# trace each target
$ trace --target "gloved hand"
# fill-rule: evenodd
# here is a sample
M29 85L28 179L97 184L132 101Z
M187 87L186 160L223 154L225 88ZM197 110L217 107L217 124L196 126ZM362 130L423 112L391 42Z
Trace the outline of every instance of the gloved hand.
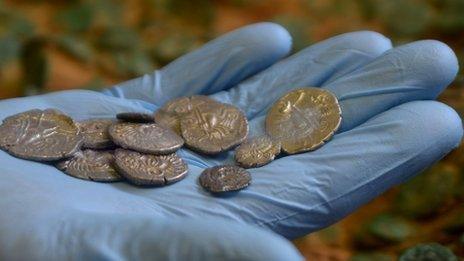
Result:
M276 24L260 23L234 31L175 61L161 70L113 87L101 93L81 90L66 91L31 97L0 101L0 118L34 108L56 108L79 120L114 116L119 112L134 111L151 113L170 99L195 94L207 94L220 101L233 104L245 112L250 122L250 137L263 132L263 121L269 107L281 96L292 89L304 86L320 86L333 92L339 98L343 116L342 126L334 138L319 150L280 158L263 167L250 170L253 180L251 186L231 197L214 197L200 188L197 179L204 168L233 161L233 152L214 157L206 157L184 148L177 153L190 165L188 178L170 186L158 188L140 188L124 183L103 184L75 179L46 164L22 160L0 151L0 259L48 260L89 259L133 260L156 259L217 259L290 260L302 258L287 240L301 236L334 223L391 187L407 180L441 158L459 144L463 133L461 120L454 110L443 104L432 100L452 81L458 70L457 60L451 49L437 41L420 41L391 49L391 41L377 33L365 31L343 34L316 44L288 58L283 58L290 51L291 39L286 30Z

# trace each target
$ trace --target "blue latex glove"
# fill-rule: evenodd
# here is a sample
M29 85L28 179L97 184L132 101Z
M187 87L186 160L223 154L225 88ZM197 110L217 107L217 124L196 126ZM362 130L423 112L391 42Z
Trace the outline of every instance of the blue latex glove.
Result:
M0 259L44 259L51 260L84 259L113 260L174 259L294 260L302 258L286 238L293 239L332 224L391 187L407 180L441 158L459 144L463 133L461 120L454 110L443 104L432 100L452 81L458 70L457 60L451 49L438 41L420 41L391 49L390 40L375 32L356 32L341 35L316 44L290 57L283 59L290 50L291 38L284 28L274 24L264 23L249 26L230 33L175 61L160 71L116 86L101 93L81 90L67 91L32 97L0 101L0 117L6 116L34 108L57 108L79 120L97 117L113 117L117 112L134 111L151 113L170 99L195 94L209 94L214 98L240 107L250 120L251 135L262 133L265 114L274 101L289 90L304 86L320 86L335 93L340 101L343 114L342 128L332 140L316 151L281 158L263 167L250 170L253 180L251 186L232 197L213 197L199 186L197 179L204 168L232 161L233 152L215 157L206 157L183 148L178 154L189 164L189 174L186 179L167 187L143 189L123 183L104 184L74 179L49 165L18 159L0 151Z

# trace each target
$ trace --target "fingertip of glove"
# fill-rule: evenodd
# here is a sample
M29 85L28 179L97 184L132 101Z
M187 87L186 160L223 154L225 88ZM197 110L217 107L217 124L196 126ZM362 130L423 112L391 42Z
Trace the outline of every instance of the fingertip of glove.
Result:
M238 259L263 260L275 261L282 260L303 260L303 258L299 252L294 245L287 240L275 234L269 235L264 237L258 233L253 236L251 234L249 238L250 242L248 244L253 247L254 251L249 251L241 253L237 257Z
M435 40L421 40L398 47L391 52L392 57L388 60L397 66L401 66L404 70L404 75L410 75L411 79L415 79L415 82L410 82L409 85L421 85L429 88L430 89L428 93L434 97L444 89L449 84L453 81L458 71L458 61L454 52L449 46L442 42Z
M428 55L428 61L429 71L436 79L441 81L442 85L448 85L453 81L457 74L459 69L458 60L456 55L452 49L446 44L442 42L435 40L424 40L417 42L419 48L421 52Z
M354 49L360 51L369 55L369 56L376 57L380 55L386 51L392 48L392 43L390 39L383 35L377 32L373 31L357 31L354 32L343 34L339 36L344 43L344 46L347 48Z
M170 232L177 231L178 233L177 238L181 239L176 243L184 245L184 248L192 249L188 255L190 259L237 260L303 260L302 256L292 243L283 237L270 231L254 226L222 220L190 220L187 222L175 219L167 221L170 225ZM182 258L184 253L179 253Z
M243 28L243 39L246 41L256 42L259 43L259 47L265 49L269 52L273 54L277 57L283 57L287 55L291 50L292 46L292 38L290 34L287 29L280 25L275 23L269 22L263 22L250 25Z
M410 119L405 122L412 128L408 128L416 133L410 135L419 135L427 141L436 141L435 148L442 148L442 150L448 152L459 145L463 136L463 130L462 121L458 113L451 107L443 103L436 101L415 101L398 106L403 110L410 112ZM418 130L421 133L417 133Z
M430 107L436 112L433 114L431 125L435 125L439 127L443 133L447 133L446 138L444 138L445 145L449 146L451 150L458 147L462 140L463 136L463 129L462 120L459 114L451 107L443 103L435 101L430 101ZM429 115L425 115L423 116L429 118Z

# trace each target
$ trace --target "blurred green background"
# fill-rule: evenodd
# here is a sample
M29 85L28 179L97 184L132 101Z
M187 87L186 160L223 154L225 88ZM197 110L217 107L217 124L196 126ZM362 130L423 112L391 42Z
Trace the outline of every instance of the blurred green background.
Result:
M168 63L177 57L228 31L253 22L272 21L282 24L291 32L294 40L294 52L318 41L340 33L357 30L373 30L381 32L392 39L395 45L426 38L438 39L450 45L460 58L461 66L464 56L464 0L356 0L352 1L332 0L137 0L128 1L110 0L30 0L0 1L0 99L73 88L97 89L147 73ZM394 260L407 249L421 243L437 242L431 247L438 249L443 245L442 255L464 256L464 150L462 146L434 167L403 185L394 188L337 224L295 241L296 245L308 259L325 260ZM464 76L461 70L456 81L440 98L464 115ZM420 247L410 251L423 251Z

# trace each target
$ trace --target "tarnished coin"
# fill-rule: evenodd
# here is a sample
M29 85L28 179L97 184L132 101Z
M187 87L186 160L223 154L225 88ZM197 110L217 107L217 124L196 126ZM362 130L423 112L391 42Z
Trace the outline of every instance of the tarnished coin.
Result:
M115 120L111 119L92 119L83 121L77 123L81 131L84 140L82 146L83 148L96 149L101 149L112 148L115 144L111 140L108 133L109 126L115 123Z
M114 143L124 148L146 153L157 154L169 154L177 150L182 146L184 142L182 138L172 131L153 123L149 124L133 123L117 123L110 126L109 131L110 136Z
M235 160L241 167L248 168L259 167L269 163L279 154L281 150L281 146L279 141L274 141L267 135L264 135L252 138L244 142L237 147L235 151Z
M292 91L283 96L275 103L269 111L266 118L266 131L273 139L281 141L282 150L290 154L314 150L321 146L334 135L335 131L339 128L341 121L341 110L335 95L326 90L318 88L305 88Z
M206 103L216 103L218 102L206 96L198 95L194 95L196 96L178 98L171 101L166 104L161 108L155 112L154 116L155 122L169 128L174 131L181 136L180 118L189 112L196 106Z
M84 151L79 151L71 158L57 163L56 167L71 176L81 179L103 182L111 182L120 181L122 178L117 172L114 167L114 158L113 153L114 152L110 151L82 150Z
M53 109L42 110L36 109L14 115L6 118L0 126L0 148L15 156L26 159L41 161L49 161L62 159L70 156L78 150L82 143L83 139L79 129L72 119L61 112Z
M451 250L451 249L440 244L436 243L428 243L426 244L419 244L415 246L408 249L401 254L398 260L401 261L456 261L460 260Z
M115 152L115 161L118 172L126 178L130 182L137 185L147 186L150 185L155 185L159 186L171 184L184 178L188 172L188 166L181 158L174 153L166 155L151 155L123 149L117 149Z
M127 112L123 113L118 113L116 116L116 118L127 122L142 123L150 123L154 122L154 118L152 114L141 113L133 112Z
M200 185L207 190L211 192L216 193L235 191L240 190L248 186L251 182L251 176L248 171L240 167L231 165L224 165L205 169L199 177Z
M248 132L248 122L242 111L232 105L220 103L206 103L194 107L190 112L181 118L181 125L182 135L186 144L192 149L207 154L216 154L227 150L239 144L246 139Z

